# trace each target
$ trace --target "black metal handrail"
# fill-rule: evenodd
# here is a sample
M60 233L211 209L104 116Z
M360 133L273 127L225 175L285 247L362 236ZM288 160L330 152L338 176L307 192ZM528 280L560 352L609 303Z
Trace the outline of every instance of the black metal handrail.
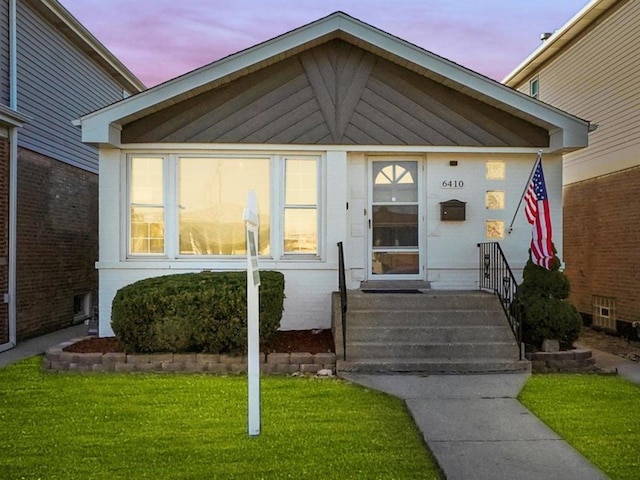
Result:
M499 243L495 242L488 242L484 243L478 243L480 268L479 269L479 289L489 291L498 296L513 333L520 348L520 360L523 356L522 349L522 323L519 317L517 309L512 308L518 285Z
M345 268L343 246L343 242L338 242L337 245L338 249L339 271L338 279L340 296L341 317L342 325L343 353L343 360L346 360L346 324L347 302L347 293L345 277Z

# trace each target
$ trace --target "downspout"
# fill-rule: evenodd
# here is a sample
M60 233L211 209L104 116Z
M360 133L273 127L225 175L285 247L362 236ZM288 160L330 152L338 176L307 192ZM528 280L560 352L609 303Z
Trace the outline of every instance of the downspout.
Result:
M9 322L9 343L14 347L17 342L16 334L17 324L16 294L17 288L16 260L17 256L17 195L18 177L17 173L18 165L18 127L10 128L9 143L9 231L8 288L9 302L8 306ZM9 0L9 106L12 110L17 111L18 100L17 95L17 0Z

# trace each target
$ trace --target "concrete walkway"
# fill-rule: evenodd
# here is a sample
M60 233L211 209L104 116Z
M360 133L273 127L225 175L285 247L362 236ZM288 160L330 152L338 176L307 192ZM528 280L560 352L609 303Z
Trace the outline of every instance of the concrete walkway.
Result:
M600 480L608 478L521 405L516 398L528 378L528 374L407 376L403 375L354 375L345 375L348 380L404 399L416 423L448 480L570 480Z
M603 479L608 478L519 403L517 396L528 378L528 374L498 374L500 375L409 376L347 375L348 380L404 399L427 443L444 472L447 480L503 480ZM627 380L640 384L640 364L578 343L575 347L591 349L598 368L606 372L616 373Z
M622 377L632 382L640 384L640 363L631 361L624 358L589 347L589 346L578 342L574 344L576 348L592 350L592 354L595 359L597 367L603 371L612 373L616 373Z
M61 343L76 338L81 338L87 335L87 325L80 324L45 335L20 342L12 349L0 353L0 368L12 363L43 353L48 349Z

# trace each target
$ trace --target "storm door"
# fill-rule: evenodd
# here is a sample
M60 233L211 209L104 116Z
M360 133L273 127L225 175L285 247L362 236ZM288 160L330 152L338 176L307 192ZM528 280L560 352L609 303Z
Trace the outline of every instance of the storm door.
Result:
M369 279L399 279L408 280L421 279L421 266L420 229L421 221L419 161L402 161L376 160L371 162L370 173L369 237L370 241L369 264Z

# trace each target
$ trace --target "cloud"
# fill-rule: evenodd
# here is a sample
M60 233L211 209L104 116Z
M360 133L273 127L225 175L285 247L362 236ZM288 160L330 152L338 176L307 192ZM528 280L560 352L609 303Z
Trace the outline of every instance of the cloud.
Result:
M339 9L374 26L460 64L496 79L502 78L539 44L539 33L559 27L585 4L585 0L539 0L535 2L516 0L487 0L474 2L442 0L395 0L392 4L387 0L327 0L323 1L299 0L237 0L231 1L192 0L180 2L169 0L62 0L63 4L103 43L149 87L162 82L321 18Z

